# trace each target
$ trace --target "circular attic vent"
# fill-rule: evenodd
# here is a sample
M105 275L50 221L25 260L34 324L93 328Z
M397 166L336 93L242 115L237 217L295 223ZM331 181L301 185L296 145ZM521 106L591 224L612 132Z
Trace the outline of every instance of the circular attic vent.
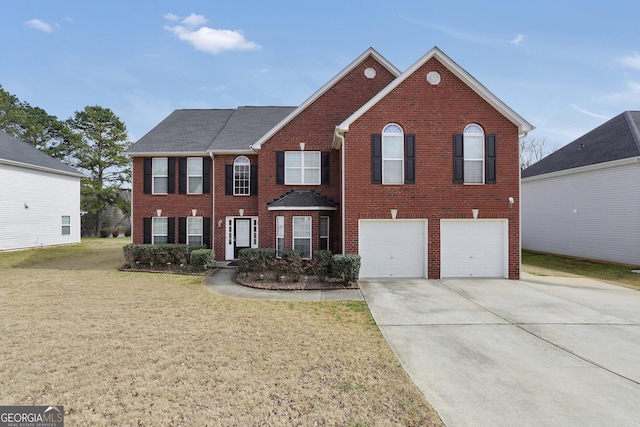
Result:
M364 75L369 79L373 79L376 75L377 73L375 69L371 67L369 67L364 70Z
M432 85L437 85L441 82L441 78L440 74L436 71L431 71L427 74L426 78L428 82Z

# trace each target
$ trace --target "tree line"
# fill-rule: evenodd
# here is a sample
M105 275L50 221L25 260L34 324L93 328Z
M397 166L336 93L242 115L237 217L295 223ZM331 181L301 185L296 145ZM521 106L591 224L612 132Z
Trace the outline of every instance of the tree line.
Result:
M105 213L117 207L128 218L130 211L130 204L125 187L131 180L131 165L129 160L123 153L131 146L125 125L110 109L99 106L86 106L83 110L75 112L73 116L66 120L60 120L55 116L48 114L44 109L32 106L7 91L0 85L0 129L49 155L62 161L85 175L81 180L81 209L90 214L93 223L88 227L90 235L96 236L103 227Z

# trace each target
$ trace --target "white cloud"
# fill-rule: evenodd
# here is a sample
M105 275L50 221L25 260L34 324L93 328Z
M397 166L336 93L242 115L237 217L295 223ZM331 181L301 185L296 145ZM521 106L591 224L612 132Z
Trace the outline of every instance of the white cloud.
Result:
M222 29L215 29L202 25L207 22L206 18L201 15L192 14L186 18L182 19L172 14L166 14L164 18L175 21L181 19L181 25L171 26L164 26L165 29L175 34L178 38L191 44L198 50L204 51L209 53L216 54L226 50L255 50L261 48L258 44L246 40L243 34L237 31Z
M632 55L628 55L621 58L620 57L620 62L624 65L628 67L633 69L640 70L640 55L637 51Z
M520 33L520 34L517 35L515 39L513 39L510 43L515 45L519 45L525 39L525 35Z
M203 25L207 22L207 19L202 15L197 15L193 13L191 13L188 17L183 19L181 22L185 25L189 27L194 28Z
M30 20L25 22L25 25L31 28L39 30L45 32L49 33L53 32L53 27L49 24L39 19L32 19Z
M163 16L163 17L168 20L172 21L176 21L180 20L180 17L172 13L168 13Z

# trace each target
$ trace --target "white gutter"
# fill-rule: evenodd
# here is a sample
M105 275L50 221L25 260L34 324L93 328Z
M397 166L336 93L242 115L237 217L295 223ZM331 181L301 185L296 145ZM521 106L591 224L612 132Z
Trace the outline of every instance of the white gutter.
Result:
M342 246L342 254L346 254L346 232L345 234L346 224L345 222L346 218L345 204L346 199L345 188L346 190L345 179L345 138L343 133L339 133L337 127L336 129L335 136L339 139L340 143L342 168L341 173L341 214L342 228L341 232Z

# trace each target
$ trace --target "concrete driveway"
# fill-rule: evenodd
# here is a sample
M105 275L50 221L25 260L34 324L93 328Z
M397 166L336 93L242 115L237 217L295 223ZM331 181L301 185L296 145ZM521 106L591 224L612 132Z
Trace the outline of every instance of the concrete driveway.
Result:
M448 279L444 280L404 279L361 280L362 292L378 326L405 369L448 426L640 426L640 292L587 279L538 277L524 274L521 281L494 279Z

